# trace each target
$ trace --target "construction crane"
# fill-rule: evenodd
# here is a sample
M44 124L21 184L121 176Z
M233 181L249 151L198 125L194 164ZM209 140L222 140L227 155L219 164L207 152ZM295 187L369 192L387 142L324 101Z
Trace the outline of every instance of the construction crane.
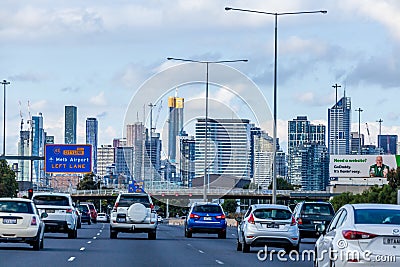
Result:
M369 144L372 145L370 133L368 125L368 123L364 123L366 124L366 128L369 140Z

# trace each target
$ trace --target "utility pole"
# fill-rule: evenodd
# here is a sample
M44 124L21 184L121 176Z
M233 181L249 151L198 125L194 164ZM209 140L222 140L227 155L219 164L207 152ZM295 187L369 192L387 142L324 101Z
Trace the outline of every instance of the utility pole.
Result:
M335 106L334 110L335 114L334 118L335 132L335 137L334 142L335 146L335 150L334 154L337 155L338 153L338 131L339 131L337 115L338 117L338 109L337 105L338 99L338 88L342 87L336 83L336 84L332 86L335 90L336 94L335 95Z
M5 152L6 134L6 85L9 85L10 83L9 81L3 80L0 84L3 84L4 88L3 93L3 105L4 103L3 110L3 154L1 155L5 156L6 150Z
M383 120L381 119L380 118L377 122L379 123L379 128L378 143L378 148L380 148L380 141L379 143L380 139L379 136L381 136L381 128Z
M364 111L360 108L355 111L359 112L359 120L358 135L359 141L358 154L361 155L361 141L360 128L360 124L361 112Z
M156 105L151 103L149 104L150 110L150 135L149 142L150 140L149 148L150 152L149 153L150 157L149 164L150 169L150 173L151 189L153 189L153 172L152 155L152 136L153 128L152 117L153 107L157 106Z

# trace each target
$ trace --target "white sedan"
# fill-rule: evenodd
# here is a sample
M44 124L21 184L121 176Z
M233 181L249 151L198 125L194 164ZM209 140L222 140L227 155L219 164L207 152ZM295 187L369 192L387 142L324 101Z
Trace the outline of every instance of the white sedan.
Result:
M399 266L400 258L400 206L396 205L382 204L347 204L340 208L335 215L327 229L322 225L317 225L317 230L321 235L315 245L315 266L323 267L328 266L333 266L337 267L342 266L377 266L381 267L388 266Z
M98 213L97 218L97 222L108 222L109 220L109 216L105 213Z
M43 248L44 244L44 224L32 200L17 198L0 198L0 242L19 243L27 243L32 246L34 250L39 250ZM46 212L42 216L46 217Z

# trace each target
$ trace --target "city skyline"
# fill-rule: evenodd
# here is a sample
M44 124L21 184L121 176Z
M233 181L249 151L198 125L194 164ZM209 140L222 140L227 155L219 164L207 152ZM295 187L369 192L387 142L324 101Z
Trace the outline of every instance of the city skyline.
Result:
M247 58L250 62L234 66L258 86L272 108L273 48L273 17L225 12L226 1L203 1L199 3L176 1L155 5L147 2L137 3L122 1L117 5L104 1L88 3L73 1L56 3L44 0L34 6L28 1L7 1L0 12L3 23L1 44L3 49L0 73L10 84L6 86L7 94L6 134L7 154L17 154L21 115L26 122L29 114L43 113L43 127L49 135L55 136L55 143L63 143L64 120L63 107L69 105L78 106L77 143L85 143L85 118L94 117L99 120L99 145L111 143L113 138L123 136L125 113L130 100L142 83L160 71L177 64L165 61L167 57L174 56L201 59L226 59ZM331 86L336 83L342 86L338 91L339 99L343 96L343 89L352 101L351 131L357 131L358 125L356 109L363 108L361 134L368 134L364 124L368 122L373 143L377 144L378 120L382 119L382 135L400 134L399 112L393 109L395 102L394 96L400 84L398 57L400 40L399 31L400 25L395 18L400 9L400 3L393 1L333 1L283 1L268 3L256 1L236 1L229 6L274 12L279 11L328 10L328 14L319 16L286 17L279 20L278 41L278 136L286 152L287 146L287 122L297 115L304 115L314 119L309 122L327 126L327 109L335 103L335 91ZM226 95L215 89L211 93L220 101ZM204 89L204 84L200 84L196 95ZM210 117L216 117L210 109Z

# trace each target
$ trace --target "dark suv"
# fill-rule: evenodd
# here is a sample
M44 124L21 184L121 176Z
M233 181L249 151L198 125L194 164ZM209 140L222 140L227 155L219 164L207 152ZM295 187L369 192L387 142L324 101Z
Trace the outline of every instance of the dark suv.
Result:
M300 233L300 238L307 237L317 237L317 234L315 226L319 224L323 224L327 227L332 219L335 212L331 203L327 202L300 202L295 206L293 213L298 225Z
M185 237L191 238L193 233L218 233L218 238L225 239L226 237L226 230L227 224L224 212L220 204L213 203L197 202L192 205L185 220Z
M87 222L89 226L91 223L91 213L88 204L79 204L77 208L78 208L81 213L81 222Z

